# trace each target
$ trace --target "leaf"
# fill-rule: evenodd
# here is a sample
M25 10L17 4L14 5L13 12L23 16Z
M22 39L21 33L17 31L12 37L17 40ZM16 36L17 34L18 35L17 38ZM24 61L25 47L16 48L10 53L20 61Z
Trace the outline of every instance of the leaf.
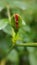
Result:
M0 0L0 7L4 7L5 5L5 4L4 0Z
M15 7L17 7L23 10L25 10L27 7L26 3L18 1L13 0L15 1L10 0L12 1L7 0L6 2L8 2L10 6L14 8Z
M3 7L0 7L0 13L2 11Z
M14 30L9 23L3 30L3 31L13 37L15 36L15 34Z
M30 65L37 65L37 47L27 47L27 49L29 52L29 59Z
M7 59L8 60L9 60L13 62L18 62L19 58L18 57L18 52L14 49L8 54Z
M13 28L12 28L10 24L8 24L3 30L4 32L10 35L12 35Z
M9 53L11 48L12 50L12 42L10 36L9 35L4 38L2 39L1 37L0 44L0 59L1 59L7 55L8 53L8 51Z
M8 20L6 19L0 19L0 30L6 27L8 23Z

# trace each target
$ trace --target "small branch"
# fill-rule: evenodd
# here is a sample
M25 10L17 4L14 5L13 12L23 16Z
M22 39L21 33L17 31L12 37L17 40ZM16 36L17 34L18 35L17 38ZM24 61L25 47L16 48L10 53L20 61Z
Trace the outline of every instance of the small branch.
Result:
M4 60L1 60L0 65L5 65L6 63L6 59L2 59Z
M9 3L7 1L3 0L4 3L6 8L7 8L7 12L9 20L10 23L11 21L10 9Z
M10 23L11 21L10 9L9 5L7 5L7 10L9 21Z
M22 43L20 44L16 44L16 46L20 46L29 47L37 47L37 43Z
M1 65L1 61L0 60L0 65Z

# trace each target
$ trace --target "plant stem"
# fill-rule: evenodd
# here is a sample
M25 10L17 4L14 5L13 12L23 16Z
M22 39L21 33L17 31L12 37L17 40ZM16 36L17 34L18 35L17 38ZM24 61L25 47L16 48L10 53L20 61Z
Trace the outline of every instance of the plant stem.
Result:
M31 47L37 47L37 43L22 43L20 44L16 44L16 46L20 46Z
M10 9L9 4L7 4L7 10L9 21L11 24L11 20Z
M4 58L2 61L1 59L0 65L5 65L6 64L6 60Z

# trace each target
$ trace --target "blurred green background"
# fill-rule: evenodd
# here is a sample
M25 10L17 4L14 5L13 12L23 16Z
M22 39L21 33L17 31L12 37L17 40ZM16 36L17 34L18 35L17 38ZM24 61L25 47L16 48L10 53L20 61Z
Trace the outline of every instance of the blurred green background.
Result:
M0 65L37 65L37 47L31 47L27 46L27 47L25 46L21 46L22 43L22 45L25 44L30 43L28 44L32 43L36 43L37 45L37 0L0 0ZM9 14L11 18L13 15L13 14L17 14L16 13L20 15L22 19L20 20L19 21L19 25L21 25L20 21L21 21L23 22L23 26L20 27L18 32L17 33L17 34L15 38L13 38L16 33L14 30L16 29L14 28L10 25L9 18ZM14 40L14 42L16 37L16 41L15 43L17 44L15 45L14 47L13 44L14 44L12 40ZM13 17L11 21L12 21L12 25L14 22ZM7 7L9 4L9 10ZM18 46L16 46L18 44L21 44Z

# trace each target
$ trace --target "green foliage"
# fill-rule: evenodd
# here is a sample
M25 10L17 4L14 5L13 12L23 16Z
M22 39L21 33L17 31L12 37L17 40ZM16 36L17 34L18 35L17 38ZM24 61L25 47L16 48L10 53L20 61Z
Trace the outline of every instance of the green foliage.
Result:
M23 44L21 45L25 44L30 43L28 44L33 43L35 43L35 41L37 45L37 1L35 0L12 0L14 1L10 0L0 0L0 60L1 60L5 58L7 61L6 61L6 65L10 65L8 64L12 65L10 64L15 65L37 65L37 47L26 47L20 45ZM15 27L16 24L15 21L14 14L18 14L19 15L18 19L18 23L19 27L17 31L16 29L16 25ZM8 60L10 62L7 63ZM19 47L18 45L19 43Z

